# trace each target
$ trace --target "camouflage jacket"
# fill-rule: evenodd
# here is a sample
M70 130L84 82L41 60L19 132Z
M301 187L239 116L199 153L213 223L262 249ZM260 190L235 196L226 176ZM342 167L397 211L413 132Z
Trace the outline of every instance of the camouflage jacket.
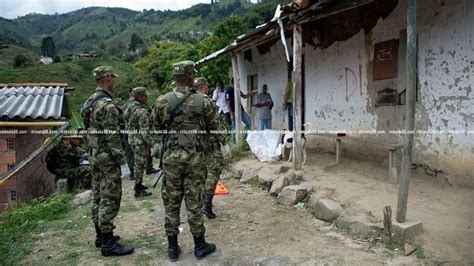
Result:
M172 124L170 130L175 133L170 134L167 144L167 148L179 147L198 150L208 149L210 142L208 134L202 132L218 129L218 118L216 113L210 100L207 96L200 94L192 93L185 101L181 107ZM152 121L154 130L167 130L168 121L169 121L173 107L184 97L188 94L191 88L177 86L174 91L160 96L156 101L152 113ZM196 130L200 132L196 134L190 132ZM175 103L174 104L169 100L172 99ZM187 132L189 134L183 134Z
M126 128L129 132L128 133L128 143L131 145L140 145L144 144L149 146L151 144L151 140L149 132L150 128L150 114L146 105L137 101L133 101L127 108L124 113Z
M89 125L86 141L90 161L92 165L112 165L117 164L121 165L125 164L124 154L121 143L120 130L120 119L121 119L117 105L110 94L101 88L97 88L96 92L87 99L81 109L81 115L84 121L85 120L89 119L88 123ZM89 117L84 117L84 110L90 102L104 93L109 97L99 99L94 106L93 106Z

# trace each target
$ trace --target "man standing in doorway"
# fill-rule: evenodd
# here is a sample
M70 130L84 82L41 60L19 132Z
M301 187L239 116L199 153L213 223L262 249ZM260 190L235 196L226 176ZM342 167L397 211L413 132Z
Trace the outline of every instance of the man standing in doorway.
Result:
M268 88L267 84L264 84L262 89L262 93L261 93L256 96L256 100L254 106L258 108L259 130L272 129L272 116L271 111L273 107L273 101L270 94L268 92Z

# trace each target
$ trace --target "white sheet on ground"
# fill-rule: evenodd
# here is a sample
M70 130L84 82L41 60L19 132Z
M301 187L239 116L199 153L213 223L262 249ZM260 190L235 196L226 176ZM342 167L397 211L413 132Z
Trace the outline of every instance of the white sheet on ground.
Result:
M272 161L276 161L280 159L281 155L281 139L282 135L279 131L265 130L263 131L252 131L248 133L246 140L249 145L252 152L259 160L263 162Z

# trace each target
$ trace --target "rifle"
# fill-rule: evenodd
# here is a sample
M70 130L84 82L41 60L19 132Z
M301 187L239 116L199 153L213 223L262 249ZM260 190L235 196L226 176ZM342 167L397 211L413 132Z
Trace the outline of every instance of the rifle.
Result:
M153 188L157 188L156 187L163 174L162 168L163 166L163 159L165 150L166 140L168 139L171 126L178 112L182 105L189 96L196 92L192 89L188 94L179 101L173 109L171 113L170 118L168 121L166 130L166 134L162 137L162 144L160 152L160 162L158 170L160 171L159 176L156 182L154 183Z

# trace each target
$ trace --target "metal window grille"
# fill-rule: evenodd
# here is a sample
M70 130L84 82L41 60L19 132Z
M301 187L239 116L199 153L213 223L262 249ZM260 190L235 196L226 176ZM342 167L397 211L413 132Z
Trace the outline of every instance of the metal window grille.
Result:
M377 97L376 106L393 105L398 105L399 101L399 99L397 90L389 88L387 88L383 90L377 92Z
M10 191L10 201L16 201L17 199L17 197L16 190L12 189Z
M7 139L7 151L11 151L15 150L15 140L13 139Z
M11 164L7 164L7 171L9 171L15 167L15 163L9 163Z

